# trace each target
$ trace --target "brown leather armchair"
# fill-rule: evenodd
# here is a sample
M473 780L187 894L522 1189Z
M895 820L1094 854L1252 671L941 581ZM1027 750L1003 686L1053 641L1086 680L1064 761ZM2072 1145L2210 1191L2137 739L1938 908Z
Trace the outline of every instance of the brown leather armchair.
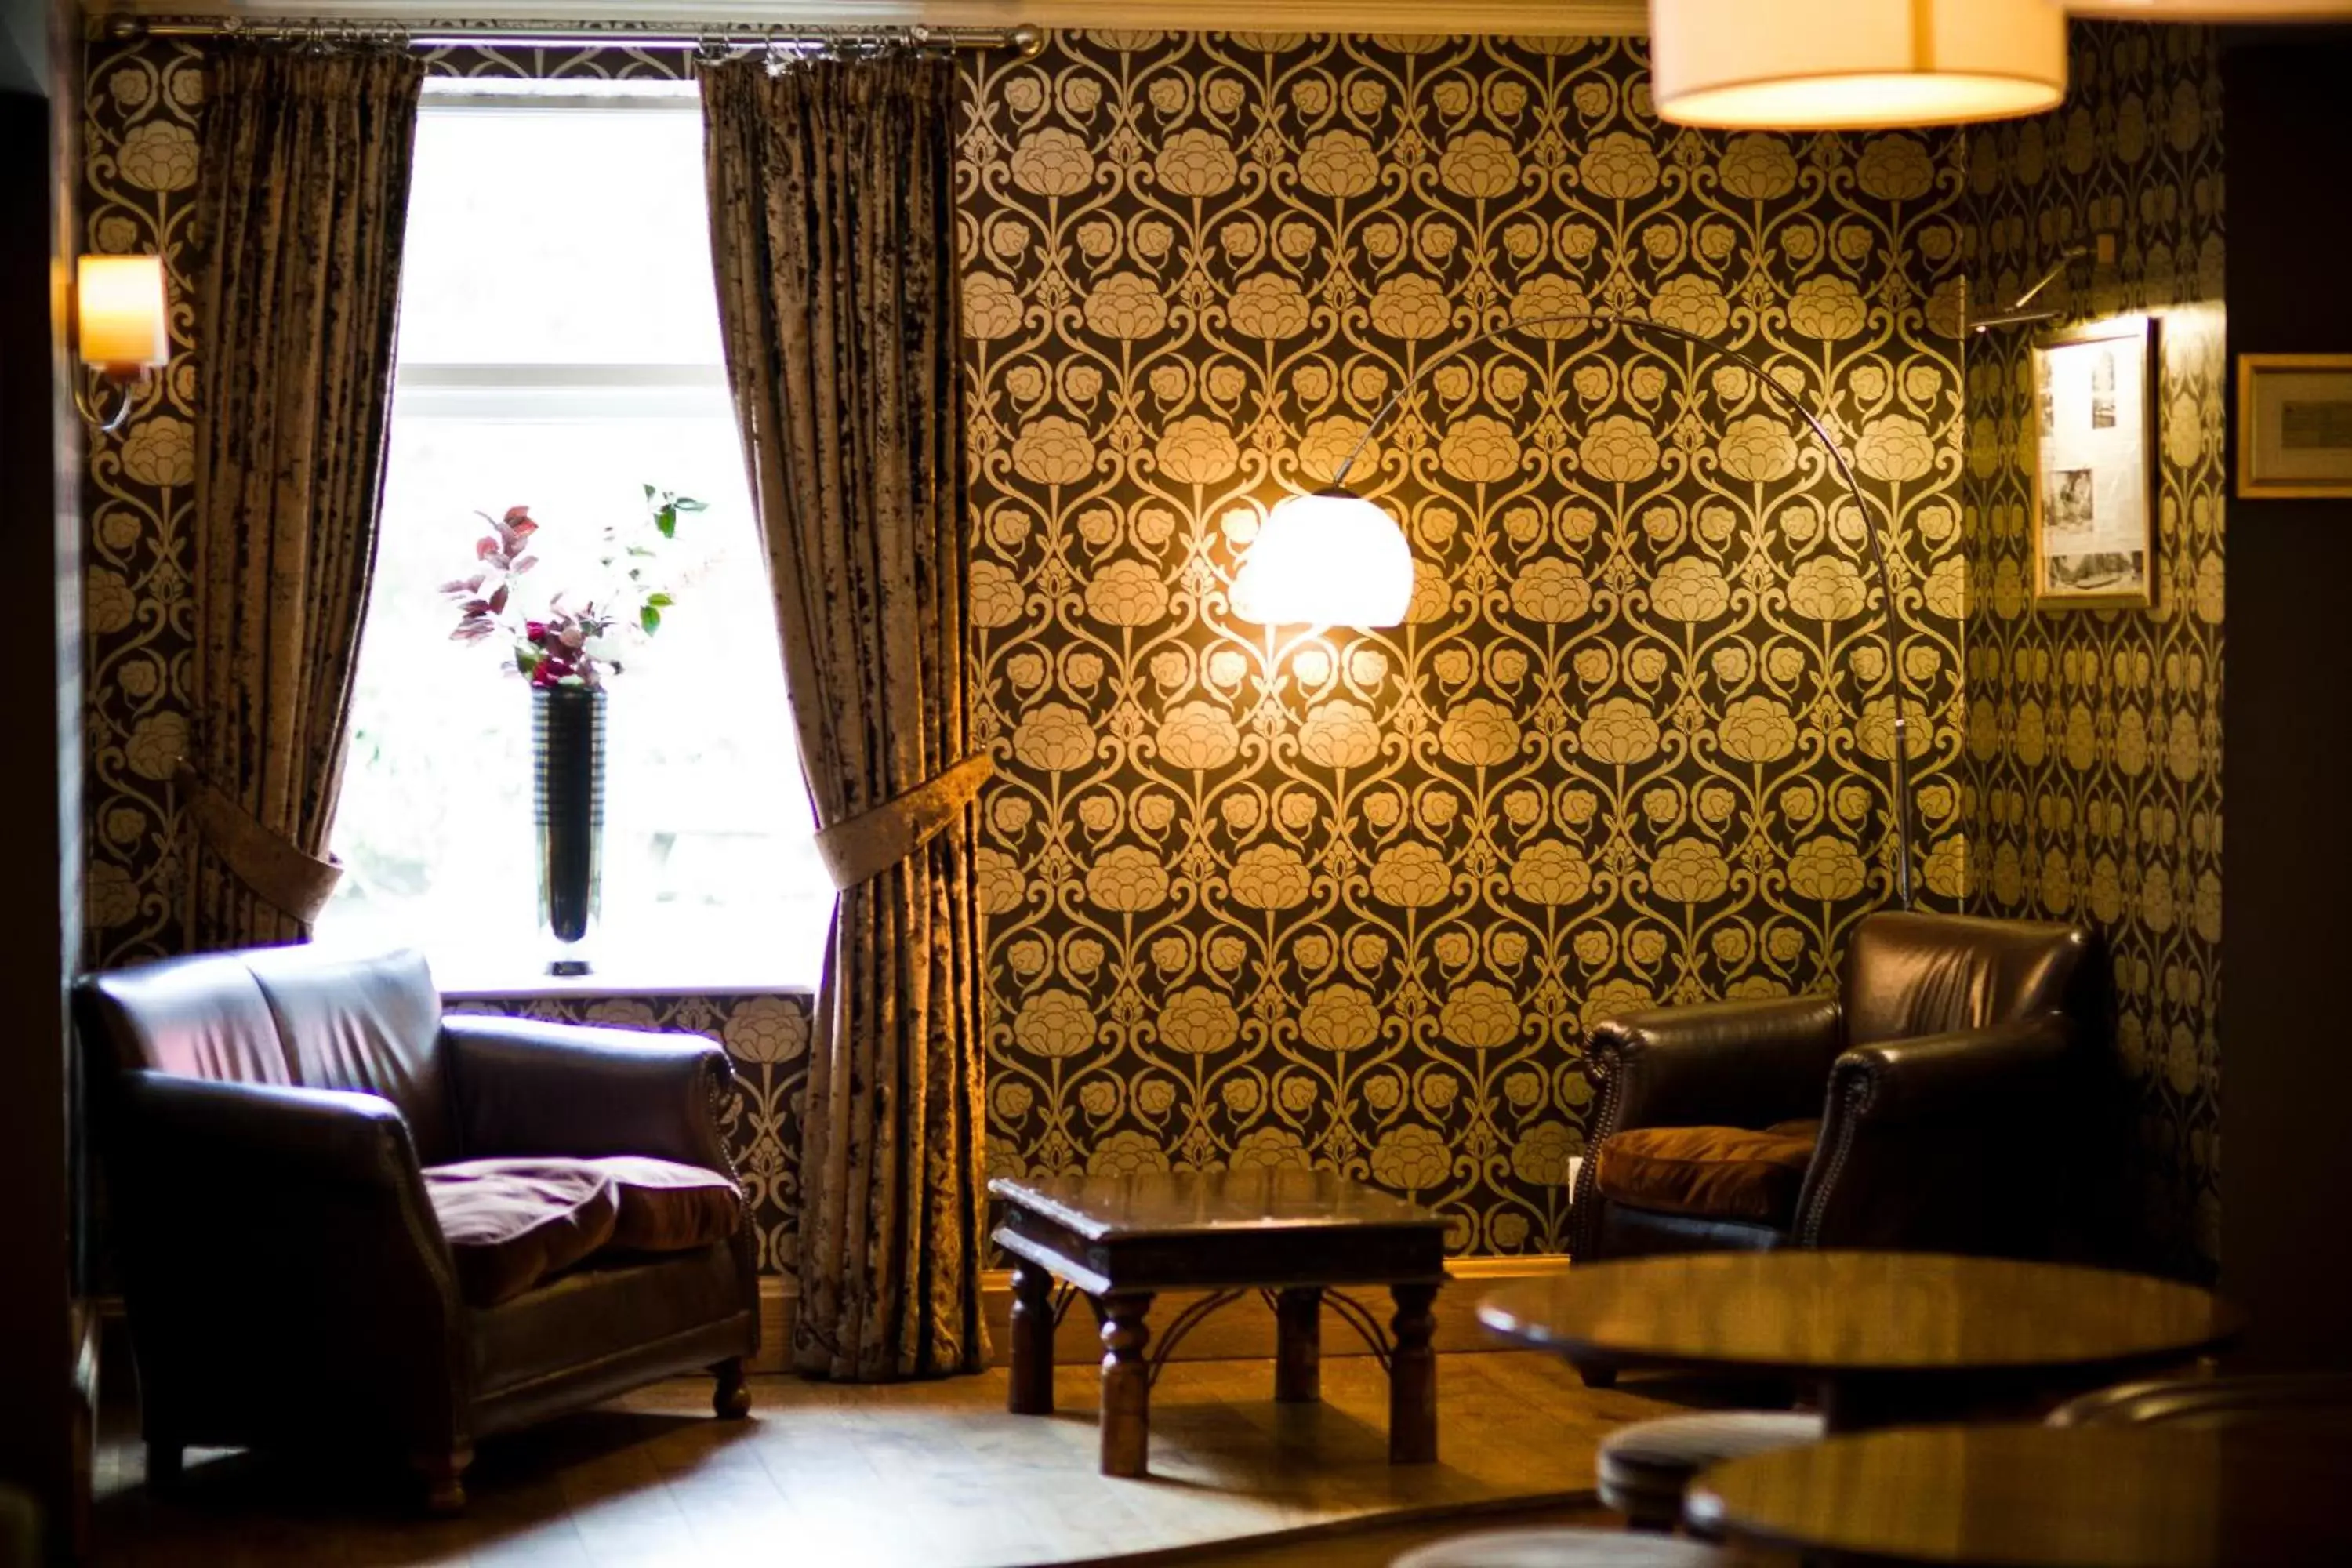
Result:
M2084 1221L2074 1206L2103 1125L2091 1102L2109 1005L2103 957L2084 931L2063 925L1886 911L1862 920L1847 947L1837 995L1730 1002L1651 1011L1598 1024L1589 1045L1600 1100L1571 1201L1570 1251L1580 1262L1662 1252L1780 1247L1895 1248L2035 1257L2063 1252Z
M462 1478L476 1439L688 1369L713 1372L720 1415L747 1412L742 1363L757 1349L756 1240L745 1215L727 1240L686 1250L593 1257L492 1307L469 1304L423 1173L429 1167L488 1156L645 1156L733 1176L715 1114L731 1071L722 1050L700 1037L444 1015L424 960L411 952L358 958L290 946L170 960L82 979L74 998L79 1029L100 1072L100 1128L140 1383L151 1484L169 1486L186 1446L258 1447L338 1441L406 1459L421 1473L435 1508L463 1506Z

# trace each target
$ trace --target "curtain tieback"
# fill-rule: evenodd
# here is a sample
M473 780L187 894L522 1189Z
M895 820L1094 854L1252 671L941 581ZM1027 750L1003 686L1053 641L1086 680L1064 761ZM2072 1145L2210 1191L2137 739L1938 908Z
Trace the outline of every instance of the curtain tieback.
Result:
M343 873L340 862L316 858L263 825L182 757L174 765L174 782L187 791L189 813L204 839L233 874L252 892L303 925L314 924Z
M993 771L992 758L987 752L976 752L884 803L817 832L814 845L836 890L846 890L866 881L915 853L969 805Z

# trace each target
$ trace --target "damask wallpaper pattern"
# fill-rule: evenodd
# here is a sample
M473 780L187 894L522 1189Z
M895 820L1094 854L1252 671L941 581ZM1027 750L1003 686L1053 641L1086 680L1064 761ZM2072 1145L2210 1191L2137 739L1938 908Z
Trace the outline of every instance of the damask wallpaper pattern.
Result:
M2214 37L2199 28L2076 24L2070 102L2052 116L1971 133L1967 208L1981 294L2007 301L2071 246L2116 236L2114 265L2082 262L2046 297L2068 322L2145 310L2157 316L2159 342L2157 595L2149 611L2041 612L2031 605L2028 554L2034 421L2029 331L2000 329L1970 342L1967 499L1972 594L1968 626L1968 812L1974 909L1989 914L2086 921L2107 934L2117 965L2120 1056L2139 1089L2146 1237L2160 1258L2191 1269L2218 1259L2224 499L2224 239L2220 78Z
M1634 312L1746 347L1839 426L1900 535L1904 674L1933 716L1914 735L1930 888L1956 900L1965 870L1958 804L1960 149L1955 137L1706 137L1655 120L1639 42L1090 33L1057 36L1039 60L979 59L962 169L982 733L1000 763L983 800L982 897L991 919L991 1154L1000 1171L1318 1163L1441 1206L1467 1250L1557 1250L1590 1097L1580 1043L1595 1017L1654 1002L1801 991L1820 984L1848 925L1884 896L1891 703L1862 530L1817 450L1737 367L1573 327L1530 327L1438 370L1373 437L1354 473L1407 521L1421 576L1407 625L1384 633L1276 637L1233 613L1235 557L1280 495L1324 482L1388 396L1445 346L1481 330L1589 307Z
M1902 675L1930 717L1914 729L1915 799L1931 902L1958 903L1969 862L1961 834L1961 142L1953 136L1717 138L1665 128L1650 113L1638 41L1059 34L1037 61L970 56L961 183L981 678L974 710L1000 773L982 801L993 1162L1006 1170L1316 1161L1443 1206L1470 1251L1557 1251L1589 1097L1580 1043L1592 1018L1648 1002L1811 988L1886 879L1891 670L1871 629L1882 604L1859 527L1817 452L1737 368L1576 328L1531 328L1435 372L1374 437L1355 473L1405 518L1423 570L1409 624L1381 634L1279 638L1236 617L1227 598L1237 553L1272 500L1327 476L1385 398L1446 344L1480 329L1588 306L1644 314L1739 344L1828 413L1898 531ZM90 459L91 960L111 963L173 950L180 831L168 772L184 733L190 322L158 395ZM194 48L152 43L89 51L89 245L185 261L203 69ZM791 1116L805 1052L761 1044L740 998L601 1004L722 1037L747 1070L735 1138L759 1181L770 1266L789 1247Z

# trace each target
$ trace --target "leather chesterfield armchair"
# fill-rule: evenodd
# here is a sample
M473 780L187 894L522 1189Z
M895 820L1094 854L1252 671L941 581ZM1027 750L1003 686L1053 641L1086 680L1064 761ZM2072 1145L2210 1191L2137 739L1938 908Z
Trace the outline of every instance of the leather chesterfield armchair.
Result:
M1932 1250L2036 1258L2067 1253L2090 1222L2077 1203L2105 1132L2095 1088L2110 1005L2103 956L2084 931L2063 925L1886 911L1865 918L1853 932L1835 995L1722 1003L1650 1011L1598 1024L1589 1046L1600 1105L1571 1201L1571 1253L1580 1262L1664 1252L1785 1247Z
M747 1412L742 1363L757 1348L756 1241L740 1200L720 1180L717 1226L733 1234L684 1249L593 1256L490 1306L470 1300L427 1184L431 1168L481 1159L640 1157L732 1178L715 1110L731 1073L722 1050L699 1037L444 1015L423 958L405 952L360 958L289 946L177 959L85 978L76 989L76 1021L97 1068L99 1125L139 1376L151 1484L172 1484L184 1447L340 1444L413 1464L436 1509L463 1506L462 1477L477 1439L688 1369L716 1373L719 1415Z

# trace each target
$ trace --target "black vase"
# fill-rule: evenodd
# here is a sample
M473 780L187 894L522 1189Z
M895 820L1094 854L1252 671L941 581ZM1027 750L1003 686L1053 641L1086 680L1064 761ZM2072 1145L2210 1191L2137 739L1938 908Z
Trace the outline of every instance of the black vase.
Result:
M551 949L548 973L560 976L590 973L587 947L599 914L605 746L605 693L599 689L555 687L532 689L536 823L538 841L541 924Z

